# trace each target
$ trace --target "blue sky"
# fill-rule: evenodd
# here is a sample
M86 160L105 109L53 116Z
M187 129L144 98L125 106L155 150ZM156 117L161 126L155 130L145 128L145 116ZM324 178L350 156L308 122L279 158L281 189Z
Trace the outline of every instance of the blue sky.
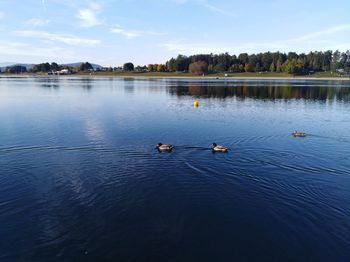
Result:
M290 51L305 52L330 49L344 51L350 48L350 1L263 0L122 0L0 0L0 62L13 62L34 63L56 61L60 63L83 61L95 62L105 66L117 66L129 61L136 64L161 63L178 54L213 53L229 52L231 54L238 54L242 52L281 51L286 52Z

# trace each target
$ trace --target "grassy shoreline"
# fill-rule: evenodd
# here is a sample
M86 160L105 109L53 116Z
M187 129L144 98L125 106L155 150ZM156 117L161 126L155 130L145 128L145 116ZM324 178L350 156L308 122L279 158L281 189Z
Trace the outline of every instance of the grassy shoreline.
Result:
M221 73L209 74L204 76L200 75L195 75L190 73L174 72L168 73L170 72L95 72L91 73L87 72L81 72L76 74L68 75L62 75L59 77L80 77L84 76L89 77L105 77L128 78L160 78L181 79L185 78L204 79L228 79L226 80L235 79L241 79L245 80L253 79L286 80L331 80L346 81L350 81L350 76L335 76L327 72L316 73L312 75L304 76L295 76L284 73L273 73L269 72L265 73L228 73L225 77L225 73ZM0 76L24 76L22 77L30 76L39 77L48 76L47 74L41 73L26 73L22 74L0 74Z

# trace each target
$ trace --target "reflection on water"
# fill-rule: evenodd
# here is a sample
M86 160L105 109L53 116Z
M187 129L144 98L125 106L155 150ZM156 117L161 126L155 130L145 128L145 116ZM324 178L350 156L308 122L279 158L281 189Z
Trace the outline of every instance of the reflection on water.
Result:
M40 87L47 88L58 89L60 87L60 83L58 78L50 78L44 79L39 78L35 79L35 82L39 84Z
M290 99L325 100L331 100L350 101L350 91L349 86L342 85L338 86L331 83L328 85L317 85L317 83L310 88L310 85L303 85L298 82L296 86L292 83L269 83L259 84L248 82L235 83L234 85L227 83L223 83L215 85L204 83L184 83L182 82L177 85L169 87L169 92L174 95L181 96L186 96L188 95L200 97L214 97L218 98L235 97L241 98L268 99Z
M163 86L165 86L171 95L182 96L194 96L204 98L224 98L235 97L239 98L268 99L272 100L277 99L299 99L328 101L337 100L346 102L350 102L350 83L347 81L330 81L314 80L310 81L300 80L244 80L246 81L229 79L225 80L213 80L209 81L192 79L169 79L165 80L159 79L148 79L150 80L127 78L120 79L108 78L94 78L90 77L61 79L53 76L54 77L41 77L33 78L34 82L38 83L40 87L51 88L58 88L67 84L67 80L72 83L79 82L77 86L90 91L94 84L108 80L113 86L113 82L118 82L118 84L123 85L126 93L134 93L137 86L141 85L151 87L150 91L164 91ZM15 79L10 77L7 79Z
M82 88L86 90L87 91L91 90L92 86L92 84L93 80L89 78L86 78L82 80Z
M135 91L135 81L134 79L126 78L124 80L124 87L125 93L133 94Z
M347 261L350 256L350 105L349 100L350 82L324 81L307 81L164 79L133 79L82 77L0 77L0 261ZM214 141L231 148L228 154L213 154L209 148ZM161 155L154 147L159 142L174 144L174 151ZM291 134L296 129L307 133L306 138L295 138ZM199 100L200 106L193 109L193 99Z

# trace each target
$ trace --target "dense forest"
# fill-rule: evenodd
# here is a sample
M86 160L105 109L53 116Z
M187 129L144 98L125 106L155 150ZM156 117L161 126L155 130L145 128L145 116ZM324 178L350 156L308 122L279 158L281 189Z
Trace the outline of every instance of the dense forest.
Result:
M227 53L215 55L213 54L203 54L188 56L179 55L175 58L171 58L165 65L166 70L171 71L187 71L198 74L216 72L229 72L233 73L238 72L283 72L291 74L308 74L316 72L328 71L337 72L350 72L350 52L328 51L324 52L311 52L307 54L302 53L298 54L294 52L285 53L275 52L269 52L254 54L243 53L238 55L231 55Z
M72 67L56 64L58 63L43 63L35 65L31 68L28 71L32 73L45 73L56 72L65 69L72 73L83 72L101 71L110 72L130 71L141 72L188 72L199 75L211 73L217 73L226 72L231 73L254 72L267 72L286 73L296 75L307 75L319 72L333 72L339 74L350 74L350 51L343 52L335 51L330 51L320 52L316 51L305 54L304 53L298 54L294 52L285 53L277 52L269 52L253 54L242 53L237 56L228 53L218 54L200 54L188 56L183 55L179 55L175 58L172 58L163 64L149 64L146 66L138 66L134 67L133 63L129 62L119 67L94 68L89 62L82 63L76 67ZM11 67L7 67L5 72L10 73L25 73L28 69L20 65L16 65Z

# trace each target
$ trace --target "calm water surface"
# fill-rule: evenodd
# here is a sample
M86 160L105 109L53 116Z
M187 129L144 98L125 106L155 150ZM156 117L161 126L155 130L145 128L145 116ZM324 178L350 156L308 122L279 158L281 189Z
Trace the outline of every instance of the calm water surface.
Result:
M0 261L350 261L350 82L317 81L225 80L161 79L142 80L103 78L22 78L0 77ZM208 149L213 142L226 145L232 150L227 154L214 154ZM158 142L175 144L173 153L158 153L154 147ZM303 131L310 135L304 138L294 138L290 133L295 130ZM192 108L193 99L199 99L200 108Z

